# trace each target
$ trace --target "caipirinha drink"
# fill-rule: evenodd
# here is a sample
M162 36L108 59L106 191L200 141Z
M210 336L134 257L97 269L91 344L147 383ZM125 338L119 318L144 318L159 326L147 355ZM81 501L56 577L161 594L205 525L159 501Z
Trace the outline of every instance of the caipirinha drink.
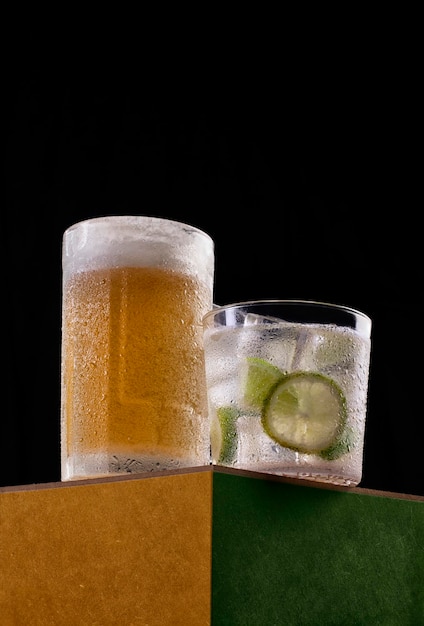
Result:
M371 320L364 314L347 307L308 301L260 301L236 304L214 309L204 317L204 341L211 424L212 459L214 464L349 486L357 485L361 481L371 343Z
M135 473L209 464L210 446L203 350L202 317L212 306L214 261L213 242L209 236L195 227L165 219L143 216L112 216L87 220L70 227L64 234L63 252L62 386L61 428L62 480L131 472Z

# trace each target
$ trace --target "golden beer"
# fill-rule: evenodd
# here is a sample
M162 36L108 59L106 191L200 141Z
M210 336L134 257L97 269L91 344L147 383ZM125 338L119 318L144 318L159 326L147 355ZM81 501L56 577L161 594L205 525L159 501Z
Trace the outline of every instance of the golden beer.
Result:
M136 218L96 218L108 222L109 228L101 235L107 239L104 250L101 239L89 255L82 252L97 235L96 220L89 220L91 229L78 239L75 251L84 261L70 264L70 269L64 270L62 344L62 480L118 473L151 471L208 464L210 460L209 432L201 318L212 306L213 244L209 237L197 229L159 218L138 218L137 224L145 221L154 231L147 240L144 229L132 231L131 224ZM125 225L125 235L120 243L111 243L110 221Z

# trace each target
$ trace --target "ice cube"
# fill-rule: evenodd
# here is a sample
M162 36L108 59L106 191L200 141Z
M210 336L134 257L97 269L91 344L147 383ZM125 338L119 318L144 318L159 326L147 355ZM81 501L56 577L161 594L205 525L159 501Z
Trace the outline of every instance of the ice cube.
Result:
M255 357L263 359L276 366L283 371L288 371L295 349L295 342L291 331L292 325L284 320L269 316L265 316L248 313L245 318L244 325L240 330L237 350L239 357Z
M281 319L276 317L259 315L260 314L246 313L244 320L244 326L250 325L265 324L276 324L288 323Z

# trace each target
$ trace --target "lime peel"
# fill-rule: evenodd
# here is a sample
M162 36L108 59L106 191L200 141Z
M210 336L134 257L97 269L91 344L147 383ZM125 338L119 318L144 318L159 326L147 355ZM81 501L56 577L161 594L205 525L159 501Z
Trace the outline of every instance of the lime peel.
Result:
M327 448L319 453L322 458L330 461L335 460L348 453L352 450L355 444L354 437L354 433L352 429L346 428L332 444Z
M243 402L245 406L253 408L262 409L263 405L271 390L285 375L278 367L263 359L258 357L246 357L246 368Z
M217 409L217 423L212 427L211 434L211 442L213 455L218 457L216 462L226 464L231 463L235 458L237 451L237 433L236 422L240 414L239 409L233 406L225 406Z

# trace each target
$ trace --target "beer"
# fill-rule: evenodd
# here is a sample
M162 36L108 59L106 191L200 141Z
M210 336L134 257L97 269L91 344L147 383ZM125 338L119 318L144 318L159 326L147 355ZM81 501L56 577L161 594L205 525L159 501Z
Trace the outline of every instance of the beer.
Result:
M139 265L125 264L125 245L119 262L106 263L104 255L95 254L95 261L84 262L82 270L64 272L62 345L62 479L70 479L115 473L144 472L208 464L210 459L209 433L201 319L204 314L212 305L210 268L203 279L181 264L182 251L178 252L179 261L167 259L162 250L160 263L152 262L151 254L142 254L143 249L152 249L151 241L146 247L141 241Z

